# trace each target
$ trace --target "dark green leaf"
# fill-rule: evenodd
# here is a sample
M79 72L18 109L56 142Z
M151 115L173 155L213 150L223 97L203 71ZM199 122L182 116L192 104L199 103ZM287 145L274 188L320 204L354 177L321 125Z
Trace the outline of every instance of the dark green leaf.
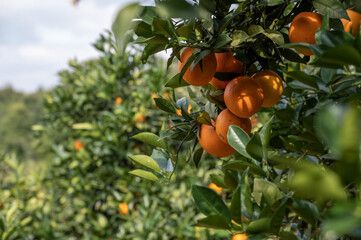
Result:
M207 216L215 215L219 215L224 217L230 224L231 220L231 219L229 211L227 207L217 193L211 189L201 186L193 185L192 188L192 195L197 206L201 212Z
M279 5L285 2L283 1L285 0L260 0L260 4L268 6L274 6Z
M310 87L315 90L318 90L318 86L314 78L311 76L301 71L292 71L290 72L286 72L285 74L290 77Z
M219 187L226 188L227 188L227 186L224 181L224 176L219 174L210 174L211 181Z
M231 228L229 223L225 217L218 215L212 215L205 218L198 220L195 226L202 227L217 229L221 229L230 230Z
M154 100L156 104L156 106L160 108L161 110L171 113L176 113L176 110L174 106L168 101L162 98L154 98Z
M308 201L304 200L293 199L293 204L292 202L291 208L294 212L308 223L312 225L315 225L317 220L320 218L317 207L312 203Z
M179 81L179 73L174 76L167 82L165 86L168 87L172 88L176 88L186 86L190 85L182 78L180 83Z
M250 140L247 145L246 148L247 153L255 159L261 162L262 162L263 158L263 148L260 136L258 132L255 132Z
M249 224L246 230L246 233L249 234L266 233L271 231L271 218L260 218L260 219L253 221Z
M162 35L168 37L172 37L175 35L174 32L175 31L173 26L169 20L162 19L160 18L154 17L153 20L152 24L152 28L153 34L158 35Z
M265 177L266 175L266 173L261 168L254 164L240 160L236 160L234 161L230 161L226 163L221 167L224 169L230 169L235 170L240 172L244 172L248 167L249 169L249 173L254 174Z
M324 15L327 13L329 14L330 18L344 18L348 19L348 16L346 10L341 2L337 0L314 0L312 3L316 10L323 15Z

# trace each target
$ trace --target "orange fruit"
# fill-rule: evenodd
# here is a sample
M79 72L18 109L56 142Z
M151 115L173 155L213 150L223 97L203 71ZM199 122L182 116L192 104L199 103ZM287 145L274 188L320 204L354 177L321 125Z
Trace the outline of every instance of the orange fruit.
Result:
M117 97L114 103L115 106L117 106L121 104L123 100L121 97Z
M223 142L218 136L213 126L215 126L215 122L212 120L212 126L204 124L201 125L199 137L199 142L203 149L208 153L214 156L219 157L225 157L233 154L235 151L231 146Z
M233 238L230 240L246 240L248 238L246 234L237 234L231 237Z
M181 111L181 109L177 109L176 111L177 115L182 116ZM191 105L188 105L188 112L190 115L192 107Z
M191 66L188 68L183 77L183 79L191 85L198 86L202 86L210 82L214 75L216 71L217 63L216 58L214 53L213 52L202 58L202 70L199 63L195 65L192 72L191 70ZM192 54L194 50L194 48L190 48L188 47L184 49L184 50L181 54L181 60L178 64L178 68L180 72L187 61L187 60Z
M136 119L136 123L146 122L144 121L146 121L146 117L145 116L141 114L137 114Z
M224 93L224 100L227 107L231 112L241 118L249 118L259 110L262 105L263 101L263 91L260 85L253 80L253 78L246 76L239 76L241 77L234 78L227 86Z
M243 74L245 65L234 57L231 51L223 53L215 53L217 64L216 72L229 72L234 73ZM222 81L214 77L213 77L210 83L212 85L218 89L224 89L227 85L229 82L225 81Z
M291 23L289 30L289 38L291 43L295 43L299 42L311 44L316 44L315 37L315 35L317 31L322 25L322 20L323 16L317 13L311 12L302 12L295 17ZM307 56L313 55L313 51L308 51L296 50L299 52Z
M122 215L125 215L129 213L129 209L127 203L123 202L124 203L119 203L118 207L119 207L118 213Z
M270 107L276 104L281 98L283 91L283 82L280 77L276 72L269 70L264 70L266 71L261 71L254 74L252 77L261 87L263 91L264 97L262 105L262 107Z
M235 125L241 128L249 135L251 131L252 127L252 126L251 122L249 118L240 118L227 109L226 109L221 112L217 118L216 123L216 131L219 137L223 142L228 143L227 139L227 135L228 131L230 125Z
M212 183L210 183L208 187L208 188L212 189L219 194L221 194L221 192L223 188L222 187L218 187L216 184Z
M76 140L74 145L74 149L77 151L78 151L84 147L84 145L80 140Z
M339 19L342 21L344 28L344 29L346 32L350 32L352 26L352 35L353 33L354 37L359 29L361 20L361 14L352 10L348 9L347 12L348 15L351 21L350 21L346 19Z

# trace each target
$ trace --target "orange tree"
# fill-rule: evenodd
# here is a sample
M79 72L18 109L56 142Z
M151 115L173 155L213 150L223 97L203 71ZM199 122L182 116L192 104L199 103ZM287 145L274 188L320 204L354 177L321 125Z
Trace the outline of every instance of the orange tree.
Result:
M148 182L141 182L134 175L140 174L127 159L128 155L147 154L155 158L162 156L162 152L128 139L141 131L157 132L166 118L165 114L156 110L152 97L163 96L167 99L167 92L162 92L163 81L168 73L165 68L165 61L152 57L146 65L141 64L139 51L134 48L119 55L114 49L114 40L110 34L104 34L94 45L99 51L99 57L84 62L70 61L68 70L59 72L61 83L45 97L45 116L42 125L37 125L36 129L54 142L55 158L41 167L24 172L26 165L7 155L0 156L0 174L2 178L0 197L0 239L164 239L175 238L179 239L190 238L208 239L209 230L192 228L197 214L195 207L190 198L190 185L194 180L205 182L205 172L185 168L180 174L185 181L161 186ZM132 175L127 173L133 168ZM135 162L138 157L132 157Z
M143 166L138 175L156 180L170 178L168 166L174 166L173 172L176 177L181 161L200 167L203 149L210 154L203 158L212 159L222 157L222 164L215 167L219 173L209 176L215 185L224 189L226 193L222 198L209 188L196 184L192 188L192 195L195 203L204 216L195 225L226 230L236 239L262 239L266 238L297 239L351 239L360 238L361 217L357 212L361 205L360 178L360 100L361 40L358 21L346 9L361 13L361 6L358 1L318 0L310 1L264 0L259 1L211 0L159 0L152 6L129 5L119 12L112 29L117 41L117 51L123 51L134 31L136 43L144 44L142 61L146 62L151 55L164 50L169 51L168 67L174 61L179 61L179 72L164 85L172 89L172 98L168 100L161 97L154 99L159 109L168 113L169 117L166 123L171 125L158 136L147 133L137 134L134 138L155 147L162 153L155 158L143 155L130 158ZM261 126L253 129L251 134L247 134L247 126L240 124L251 117L259 119ZM178 99L177 90L187 87L188 97ZM221 67L229 60L238 70ZM216 123L223 114L229 122ZM224 59L219 54L229 54ZM223 84L214 84L215 79ZM223 134L227 128L227 139ZM176 114L180 108L181 114Z

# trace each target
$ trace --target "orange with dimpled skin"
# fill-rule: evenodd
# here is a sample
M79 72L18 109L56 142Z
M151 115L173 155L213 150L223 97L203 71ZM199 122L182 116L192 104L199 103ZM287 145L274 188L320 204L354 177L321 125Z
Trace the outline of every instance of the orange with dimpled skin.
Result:
M199 142L203 149L208 153L216 157L224 157L232 155L235 151L231 146L223 142L218 136L213 126L215 126L215 123L212 119L212 126L204 124L201 125L199 137Z
M263 101L263 91L260 85L253 80L253 78L246 76L239 76L241 77L234 78L227 86L224 93L224 100L227 107L231 112L241 118L248 118L255 114L259 110L262 105Z
M199 63L196 64L192 71L191 70L191 66L189 66L183 77L183 79L191 85L196 86L202 86L210 82L216 72L217 64L216 58L214 53L213 52L202 58L202 70ZM184 49L184 50L181 54L181 61L179 61L178 66L179 71L180 73L182 69L186 63L188 58L193 54L194 48L190 48L188 47Z
M221 112L217 118L216 123L216 131L219 137L223 142L228 143L227 136L228 130L230 125L235 125L241 128L249 135L251 131L252 127L252 126L251 122L249 118L240 118L232 113L227 109L226 109Z
M217 67L216 72L224 72L237 73L241 75L244 71L244 69L245 65L234 57L231 51L223 53L215 53L216 58L217 62ZM212 85L218 89L225 89L225 88L229 82L230 81L222 81L214 77L213 77L210 83Z
M270 107L274 105L281 99L283 91L283 83L280 77L276 72L269 70L266 70L255 73L252 77L261 87L263 91L264 97L262 105L262 107Z
M302 12L295 17L291 23L289 30L289 39L291 43L297 43L302 42L300 43L316 44L315 37L315 35L318 29L322 26L322 22L323 16L317 13L311 12ZM299 52L307 56L309 56L313 55L313 51L309 51L297 50Z

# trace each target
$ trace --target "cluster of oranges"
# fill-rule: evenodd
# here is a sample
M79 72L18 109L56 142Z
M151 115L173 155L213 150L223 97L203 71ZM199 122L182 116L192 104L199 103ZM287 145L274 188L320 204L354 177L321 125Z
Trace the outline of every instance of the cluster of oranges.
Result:
M297 43L299 42L311 44L313 45L316 44L315 37L316 32L322 25L322 21L323 17L321 14L313 12L302 12L295 17L291 23L289 30L289 38L291 43ZM346 19L341 19L343 26L345 31L349 33L352 28L352 34L355 36L360 26L361 19L361 15L355 11L348 9L347 13L350 19L350 21ZM296 50L299 52L307 56L313 55L313 51Z
M202 59L202 69L199 63L194 66L193 70L187 69L183 77L185 81L194 86L202 86L209 83L218 89L224 89L224 102L227 108L222 111L216 118L216 122L212 120L212 126L203 124L200 130L199 141L204 150L210 154L219 157L224 157L232 154L236 151L228 144L227 135L228 129L230 125L235 125L241 128L249 135L252 128L252 124L250 118L262 107L271 107L279 101L283 92L283 83L280 77L275 72L268 70L258 72L251 77L244 75L245 69L245 65L234 57L230 51L223 53L210 53ZM180 72L187 60L193 54L194 48L185 48L181 55L181 60L178 65ZM216 72L229 73L240 75L229 81L222 81L214 76Z

